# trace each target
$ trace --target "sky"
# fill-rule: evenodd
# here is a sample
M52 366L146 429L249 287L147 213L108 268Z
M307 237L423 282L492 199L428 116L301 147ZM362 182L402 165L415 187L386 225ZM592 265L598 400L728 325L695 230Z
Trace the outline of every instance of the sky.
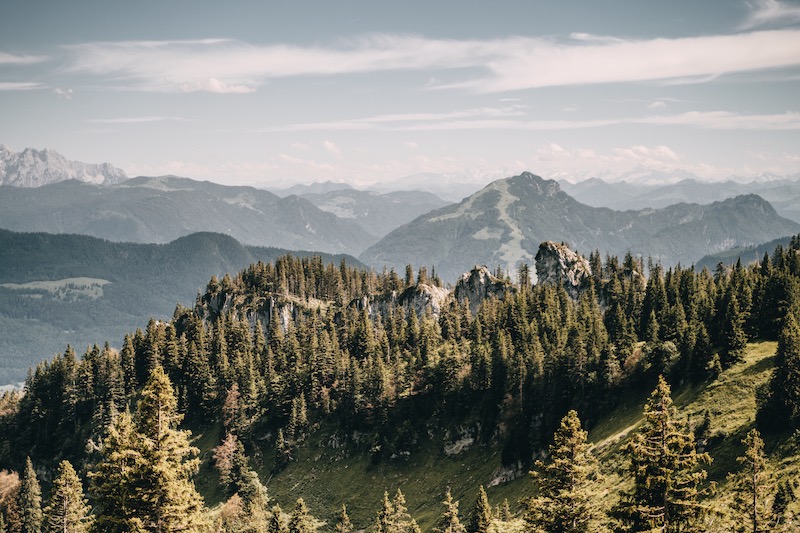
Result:
M4 0L0 12L0 142L14 150L51 148L74 160L113 163L131 176L173 174L227 184L272 187L331 180L362 186L394 182L411 176L479 183L528 171L546 177L577 181L594 176L615 180L692 174L706 180L800 173L800 0L787 0L473 1L469 0L384 2L368 1L139 1L135 2Z

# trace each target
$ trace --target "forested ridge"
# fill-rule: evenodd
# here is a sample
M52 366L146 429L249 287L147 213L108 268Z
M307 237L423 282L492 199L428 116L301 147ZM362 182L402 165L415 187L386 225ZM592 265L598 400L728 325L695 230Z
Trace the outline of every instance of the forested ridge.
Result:
M94 345L79 358L72 348L31 370L23 394L5 393L0 400L0 474L0 531L54 531L69 522L69 531L313 531L353 531L347 510L309 509L300 493L293 508L283 511L270 500L266 476L280 477L309 439L323 429L335 435L335 447L366 456L375 464L407 460L439 431L465 432L479 447L499 450L501 464L535 471L528 500L491 507L481 486L476 501L457 503L445 489L436 531L596 531L605 528L622 531L716 531L737 523L747 531L792 530L797 484L771 475L761 434L790 447L771 446L770 453L797 448L800 420L800 236L753 265L697 271L680 267L667 269L635 259L589 255L591 272L574 300L561 286L532 285L526 265L513 276L497 272L497 296L474 302L452 298L437 313L409 301L443 284L432 270L378 273L312 258L281 257L272 263L256 263L234 276L212 278L193 308L178 306L170 322L155 321L125 337L120 350ZM672 387L709 383L744 360L749 340L778 340L772 376L757 393L757 423L740 447L741 460L721 495L705 476L714 446L700 423L689 423L672 402ZM603 473L585 433L629 396L645 396L644 422L620 450L625 461L612 499L596 497ZM198 430L214 424L222 428L211 456L225 502L210 511L194 485L199 459L187 428ZM401 487L392 487L371 520L354 526L387 533L418 530ZM311 514L337 517L322 525ZM40 480L50 494L41 498Z

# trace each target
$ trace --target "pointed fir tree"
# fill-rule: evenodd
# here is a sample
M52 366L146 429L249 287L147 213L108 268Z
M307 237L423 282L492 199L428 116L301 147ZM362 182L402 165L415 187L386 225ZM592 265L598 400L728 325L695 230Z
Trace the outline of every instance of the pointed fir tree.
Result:
M459 502L453 500L449 486L446 492L444 501L441 503L444 505L445 509L434 531L436 533L466 533L466 529L461 523L459 519L458 512Z
M169 379L161 367L156 367L151 373L148 381L143 390L137 408L137 421L141 442L145 478L148 482L148 487L138 495L144 506L142 519L146 527L161 531L201 531L205 524L204 509L202 498L197 491L191 478L199 466L198 450L189 444L190 431L177 429L182 417L177 410L177 401Z
M272 509L270 518L268 523L267 530L268 533L288 533L288 525L282 509L279 505L275 505Z
M479 492L472 510L467 528L467 533L487 533L492 522L492 511L484 486L480 485Z
M44 511L45 516L44 527L45 533L84 533L89 531L89 507L84 496L81 481L70 462L65 460L59 464L58 475L54 480L51 491L49 504Z
M95 511L94 520L91 530L95 533L124 533L144 530L140 516L141 511L141 503L137 496L139 492L145 490L147 483L143 475L143 458L139 445L140 441L133 424L131 414L126 411L118 414L109 428L100 448L101 460L89 474Z
M20 482L20 486L18 496L18 504L20 515L20 533L41 533L43 519L43 515L41 505L41 489L33 466L30 457L27 457L26 464Z
M787 419L791 428L800 428L800 326L794 313L789 312L786 316L778 340L778 344L775 359L775 366L769 386L768 398L759 408L759 423L764 424L771 429L785 429Z
M296 502L295 508L294 508L289 521L288 528L289 533L313 533L315 530L313 518L310 514L306 505L303 499L299 498Z
M334 528L334 533L351 533L354 531L354 527L349 517L347 512L347 508L345 504L343 504L341 509L338 514L336 524Z
M621 531L659 531L670 532L702 530L701 519L705 510L698 500L700 483L706 478L707 472L700 467L701 463L711 463L710 455L697 453L693 434L676 421L677 412L672 402L670 387L661 375L657 386L649 398L644 409L645 424L642 430L634 436L625 449L630 460L630 471L634 479L634 486L631 492L624 493L613 514L621 521Z
M764 443L757 429L752 429L741 442L745 448L745 454L737 458L737 462L742 466L740 471L729 476L734 495L733 506L735 529L740 532L761 533L772 531L772 525L770 521L770 512L766 500L770 487L764 450Z
M723 368L727 368L734 364L743 360L745 350L747 343L747 337L744 327L745 320L735 293L731 293L729 298L727 307L725 312L721 338L722 345L721 356L721 361Z
M550 462L546 464L541 461L536 462L537 471L532 473L539 482L539 495L529 501L525 519L532 531L551 531L576 533L595 531L598 512L592 501L591 485L598 475L598 466L587 442L587 432L581 428L581 423L576 411L572 410L562 419L560 428L554 433L554 442L549 448Z

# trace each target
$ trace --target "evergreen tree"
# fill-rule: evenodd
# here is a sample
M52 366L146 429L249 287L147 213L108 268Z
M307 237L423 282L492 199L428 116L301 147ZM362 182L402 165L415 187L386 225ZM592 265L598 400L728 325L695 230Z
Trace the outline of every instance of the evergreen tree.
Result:
M800 427L800 327L794 313L788 313L779 337L775 360L775 366L769 387L769 397L760 408L759 421L764 422L770 427L783 429L787 419L790 426L796 428Z
M539 480L539 496L529 501L526 521L533 531L562 532L576 533L593 531L598 513L593 504L589 489L593 480L598 474L597 462L590 452L586 431L582 429L577 413L572 409L562 420L561 425L554 435L554 442L550 447L550 460L549 465L537 460L536 466L539 471L532 474Z
M735 294L731 293L725 313L721 338L722 347L721 356L721 361L725 369L733 364L742 361L747 342L747 337L744 328L744 317Z
M114 419L100 448L101 460L89 474L95 510L95 519L92 525L92 531L96 533L123 533L144 531L140 513L140 502L137 496L139 492L144 490L147 484L142 474L143 468L143 460L138 438L129 411L124 411Z
M203 502L191 479L200 462L196 457L198 450L189 444L190 431L177 429L182 417L177 410L177 403L171 383L161 367L156 367L143 390L137 409L137 422L140 434L145 478L148 482L147 488L138 495L144 505L143 521L146 528L155 531L199 531L204 527Z
M20 515L21 533L41 533L43 519L43 515L41 505L41 489L30 458L28 456L21 480L18 496L18 504Z
M275 505L271 511L271 516L268 524L267 531L269 533L289 533L287 521L279 505Z
M375 528L375 533L420 533L419 527L414 519L408 514L404 495L399 488L394 498L390 502L387 491L384 494L384 498L382 508L377 517Z
M767 465L764 454L764 443L757 429L752 429L741 442L745 447L745 453L736 460L743 467L739 472L730 476L730 480L734 493L733 509L736 513L734 520L738 531L756 533L768 532L772 530L769 518L769 509L766 504L766 499L769 486L766 469Z
M453 500L449 486L445 495L445 500L441 503L445 506L445 510L442 515L436 528L434 529L435 533L466 533L466 529L459 520L458 511L459 502Z
M45 510L44 532L49 533L86 533L89 529L89 507L85 498L81 482L70 462L65 460L60 463L57 476L53 482L49 504Z
M492 511L484 487L480 486L478 495L471 514L467 529L467 533L488 533L492 520Z
M351 533L354 531L354 527L351 522L347 512L347 508L344 503L338 515L336 524L334 528L335 533Z
M670 388L661 375L657 386L649 398L644 408L645 426L625 447L630 460L630 471L634 478L634 486L631 492L624 494L614 514L622 521L622 531L648 531L655 530L668 532L701 531L700 519L704 510L698 501L698 486L706 478L706 471L698 468L701 463L710 463L710 455L697 453L693 434L681 426L676 419L676 409L673 405Z
M314 525L313 520L303 499L299 498L291 515L288 527L289 533L312 533L316 529Z

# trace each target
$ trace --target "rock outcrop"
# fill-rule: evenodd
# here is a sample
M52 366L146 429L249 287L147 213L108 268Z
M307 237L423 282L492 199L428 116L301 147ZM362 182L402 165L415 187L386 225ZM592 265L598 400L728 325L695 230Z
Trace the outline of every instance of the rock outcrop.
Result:
M407 288L398 295L397 292L369 297L363 297L350 304L357 306L359 310L366 310L369 316L374 319L378 316L387 316L390 307L401 307L407 310L413 309L419 317L429 314L437 318L445 306L451 295L448 289L425 283L418 283Z
M481 303L489 297L503 298L508 291L514 290L513 286L491 274L490 270L485 266L480 266L476 265L470 272L462 274L454 289L454 297L460 303L468 302L469 307L471 312L476 312Z
M589 262L583 257L571 250L564 244L559 244L551 241L547 241L540 244L535 260L538 284L547 284L555 286L562 286L572 299L578 299L582 291L587 287L591 273Z

